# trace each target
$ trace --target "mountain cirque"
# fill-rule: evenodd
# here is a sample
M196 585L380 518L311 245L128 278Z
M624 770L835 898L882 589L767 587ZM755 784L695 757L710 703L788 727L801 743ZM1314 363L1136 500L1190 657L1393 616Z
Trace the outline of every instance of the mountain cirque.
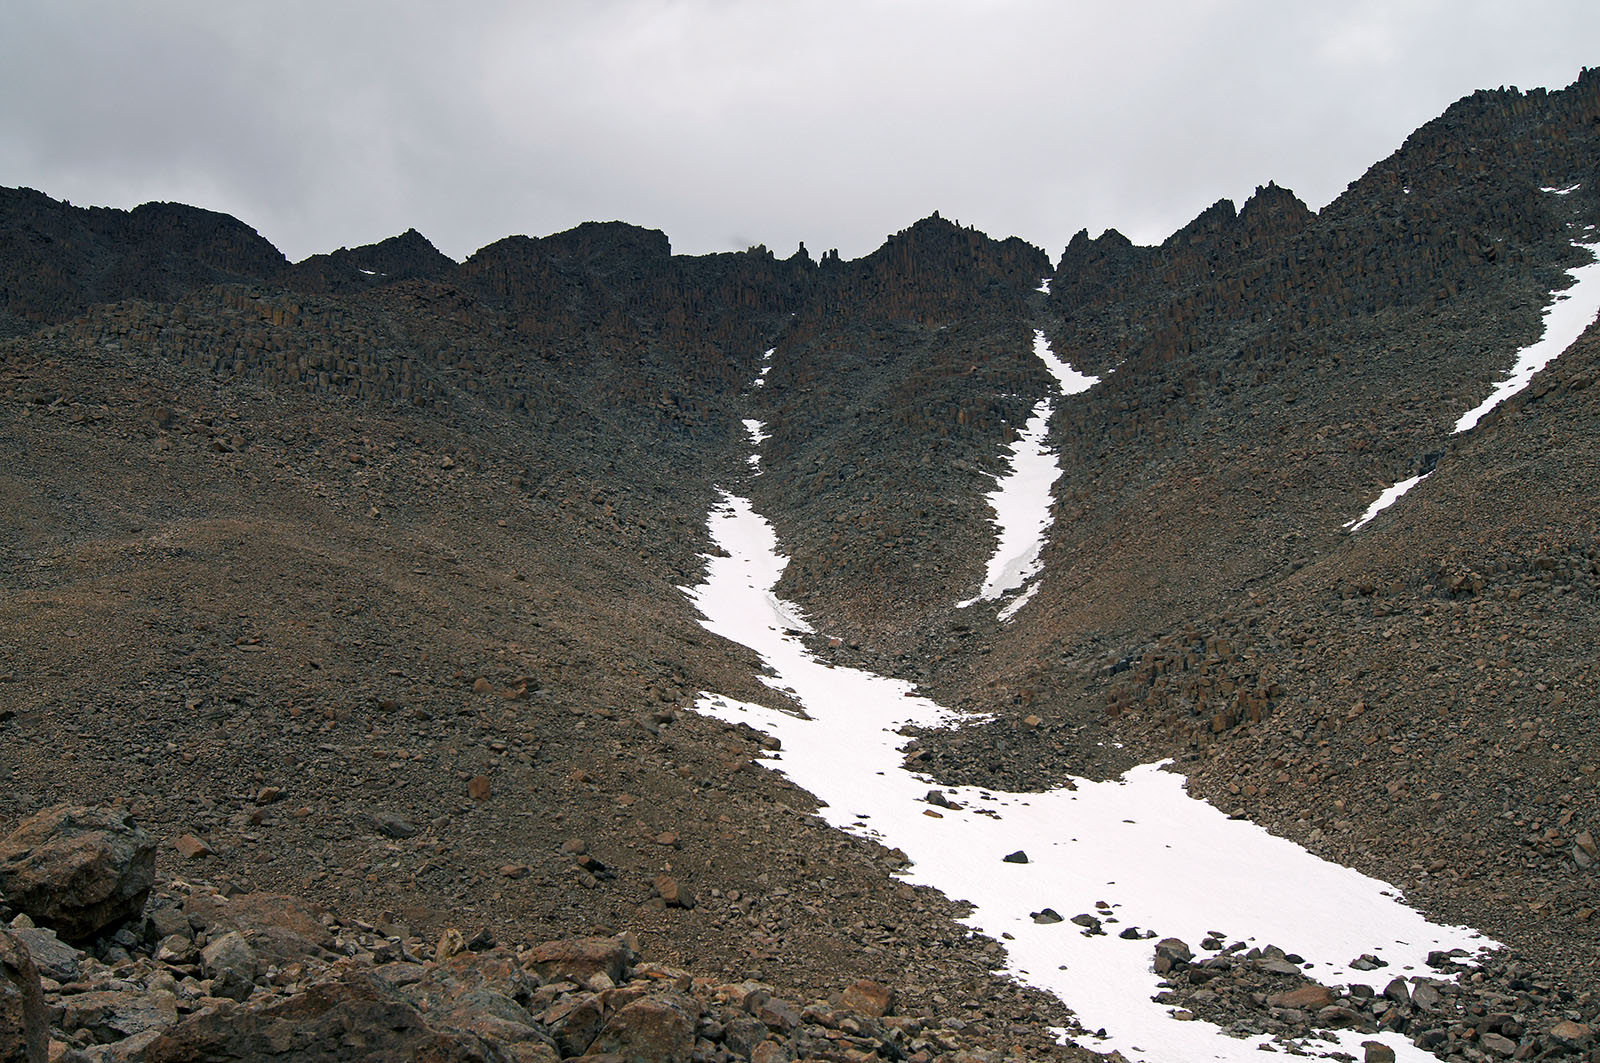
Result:
M82 993L170 994L173 1016L206 1016L230 984L256 1016L413 1008L427 978L502 978L520 1009L558 983L530 965L537 942L623 935L674 994L704 1058L1044 1058L1064 1008L993 975L1000 948L959 926L960 904L893 881L898 854L826 829L808 796L756 764L762 737L687 712L699 690L770 701L751 655L703 632L679 588L697 582L714 489L745 477L742 417L760 417L771 433L750 492L793 558L780 589L815 620L819 653L914 680L945 705L995 714L988 724L920 736L917 763L939 781L1039 788L1173 756L1197 793L1335 860L1394 882L1433 917L1477 926L1510 946L1477 983L1442 980L1460 1011L1413 1032L1445 1058L1595 1054L1574 1028L1599 1021L1594 838L1600 827L1596 709L1598 342L1591 332L1473 432L1450 431L1540 330L1540 312L1600 214L1600 72L1561 92L1477 92L1422 129L1319 213L1270 183L1242 206L1220 202L1157 248L1081 233L1059 258L931 216L858 261L767 252L674 257L663 234L613 222L496 242L456 265L415 233L293 264L236 219L174 204L84 211L28 190L0 191L0 479L0 777L0 835L58 803L119 808L158 841L155 893L142 923L84 945L94 977L43 982L56 1042L82 1049L118 1039L67 1005ZM1058 405L1049 437L1064 459L1039 593L1012 623L953 604L973 593L994 538L982 496L1049 375L1031 352L1033 329L1101 384ZM314 971L233 980L161 952L160 920L197 897L279 897L321 912ZM1214 950L1167 991L1197 1015L1231 1022L1273 972ZM727 988L755 979L796 1014L734 1035ZM1435 474L1359 533L1342 530L1387 485L1431 469ZM892 989L899 1026L877 1022L848 991L862 979ZM859 1045L809 1031L828 1008L854 1013ZM1366 1022L1402 1013L1371 998L1329 1002ZM458 1024L427 1036L484 1037Z

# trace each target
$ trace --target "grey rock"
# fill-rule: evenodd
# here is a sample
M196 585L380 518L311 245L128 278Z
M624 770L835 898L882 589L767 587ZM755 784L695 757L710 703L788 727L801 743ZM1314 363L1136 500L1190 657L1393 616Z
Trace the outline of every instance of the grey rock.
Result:
M78 979L81 963L86 958L84 953L60 940L54 932L46 928L19 928L11 932L26 946L41 976L63 983Z

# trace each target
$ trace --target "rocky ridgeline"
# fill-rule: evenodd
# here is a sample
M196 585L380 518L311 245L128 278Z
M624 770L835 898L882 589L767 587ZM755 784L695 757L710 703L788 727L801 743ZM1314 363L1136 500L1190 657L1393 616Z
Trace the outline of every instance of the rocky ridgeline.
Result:
M1242 942L1224 945L1224 936L1216 933L1199 944L1206 956L1196 956L1187 943L1169 937L1155 946L1154 970L1164 977L1155 1001L1171 1005L1177 1019L1211 1021L1237 1037L1268 1036L1294 1055L1315 1049L1323 1031L1394 1032L1442 1059L1476 1063L1486 1060L1600 1060L1600 1004L1591 992L1577 997L1513 959L1493 956L1480 965L1464 963L1460 951L1430 953L1429 964L1440 973L1434 976L1387 976L1383 959L1369 954L1352 960L1351 966L1371 972L1374 982L1327 987L1307 977L1300 957L1275 946L1251 947ZM1393 1063L1395 1052L1375 1039L1364 1044L1365 1063Z
M672 256L665 234L615 222L591 223L542 239L512 236L483 248L464 262L452 280L506 314L517 334L546 356L567 358L586 350L590 360L602 352L645 370L659 363L693 367L715 375L719 389L743 387L788 315L799 308L812 286L818 267L803 252L782 261L760 245L745 252L697 256Z
M431 944L388 922L344 921L293 897L154 880L154 840L119 810L59 807L30 818L0 844L0 896L10 928L0 927L0 1059L7 1063L138 1061L417 1058L517 1063L578 1057L611 1063L688 1063L897 1060L996 1063L998 1052L964 1048L966 1024L950 1016L896 1014L892 990L868 979L852 982L828 999L798 1006L756 982L731 983L640 959L631 934L509 946L484 931L468 939L452 928ZM669 882L670 903L693 904Z
M203 286L275 275L288 264L282 254L256 232L232 217L179 204L153 203L128 211L100 208L76 208L30 189L0 189L0 291L4 291L4 305L0 307L0 336L74 318L92 305L129 299L174 300Z
M1236 213L1231 201L1220 201L1156 248L1135 247L1113 229L1095 241L1082 231L1068 245L1053 278L1050 301L1066 326L1058 352L1096 368L1108 367L1108 351L1132 363L1182 359L1221 341L1239 345L1241 327L1256 326L1234 360L1236 369L1266 357L1265 372L1296 334L1323 327L1334 320L1390 307L1439 304L1480 283L1484 268L1520 261L1527 246L1561 236L1561 212L1539 188L1565 185L1588 177L1580 161L1600 105L1600 73L1588 71L1568 89L1556 93L1478 92L1415 132L1395 155L1377 164L1327 209L1313 217L1293 195L1269 182ZM1141 291L1156 297L1149 316L1126 316Z
M433 280L442 279L456 267L456 263L440 252L423 236L413 228L400 235L355 249L341 248L331 253L312 256L290 267L285 274L285 283L296 290L310 294L342 295L414 279Z
M862 259L841 263L835 253L824 259L819 293L793 335L801 342L826 326L829 320L842 312L867 321L895 321L934 326L996 313L1017 318L1027 316L1031 303L1028 295L1051 270L1045 252L1015 237L998 241L971 227L962 227L935 214L890 237L879 249Z

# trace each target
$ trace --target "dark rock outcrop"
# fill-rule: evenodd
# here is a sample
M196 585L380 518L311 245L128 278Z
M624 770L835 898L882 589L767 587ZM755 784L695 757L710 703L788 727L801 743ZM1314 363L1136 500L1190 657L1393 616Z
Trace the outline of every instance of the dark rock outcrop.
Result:
M43 998L39 976L26 947L0 926L0 1063L45 1063L48 1034L48 1018Z
M7 904L56 931L66 942L82 941L140 915L154 880L155 842L123 811L58 805L26 819L0 843L0 892Z

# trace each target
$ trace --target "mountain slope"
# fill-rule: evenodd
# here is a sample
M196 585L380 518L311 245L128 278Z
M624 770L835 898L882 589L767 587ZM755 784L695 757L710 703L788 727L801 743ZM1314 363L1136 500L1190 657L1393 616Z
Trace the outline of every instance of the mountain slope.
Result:
M85 211L24 189L0 194L0 499L10 517L0 562L0 830L55 800L122 801L166 840L196 833L215 851L196 866L163 847L162 874L298 892L430 938L451 923L517 938L632 928L655 955L824 997L860 975L893 983L909 1010L960 1010L977 1046L1040 1056L1062 1009L991 975L999 950L956 924L960 905L893 881L896 854L826 830L807 796L756 764L761 738L685 711L701 689L777 704L750 654L704 632L681 590L701 578L706 514L721 487L738 485L772 521L791 562L777 590L815 621L817 654L912 679L947 705L993 715L987 723L921 736L915 756L938 782L1039 789L1171 756L1201 795L1344 863L1395 882L1432 915L1481 926L1518 950L1513 981L1560 981L1577 1018L1594 1019L1600 768L1593 718L1600 584L1594 463L1600 353L1594 330L1470 433L1452 429L1541 330L1541 313L1600 226L1600 71L1557 93L1477 92L1423 128L1319 213L1269 182L1240 207L1220 201L1156 248L1079 233L1053 268L1043 250L928 217L866 256L673 255L666 234L613 221L498 241L455 264L415 232L291 264L241 221L178 205ZM1032 347L1035 329L1098 385L1057 402L1049 437L1062 461L1037 595L1008 623L971 597L995 541L985 500L1012 441L1054 383ZM1429 478L1362 530L1346 528L1385 487L1428 471ZM764 423L759 477L747 463L746 418Z

